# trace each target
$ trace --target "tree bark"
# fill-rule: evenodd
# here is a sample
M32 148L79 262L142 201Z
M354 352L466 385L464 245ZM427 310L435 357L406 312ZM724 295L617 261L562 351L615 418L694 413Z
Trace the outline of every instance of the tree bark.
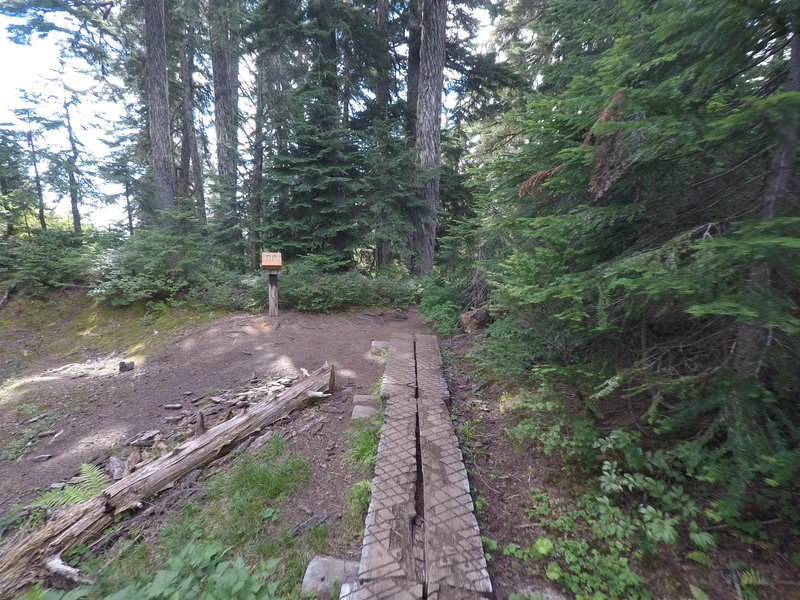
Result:
M191 51L188 47L180 52L179 65L179 74L182 94L181 95L181 131L180 154L178 172L176 183L176 194L179 198L186 199L190 198L190 183L191 157L190 138L193 128L192 89L187 53Z
M439 175L441 136L441 115L444 75L447 9L447 0L423 0L422 35L420 51L420 68L416 118L416 138L417 160L422 168L430 171L428 182L417 192L424 208L416 215L415 230L412 237L413 271L420 276L430 272L433 266L436 231L436 218L439 196Z
M769 168L765 181L760 210L760 217L764 220L773 218L779 214L782 203L790 198L792 182L795 178L799 137L797 124L783 121L776 128L777 143L771 157ZM736 337L733 356L735 365L738 371L747 377L757 377L763 358L772 338L771 330L758 323L746 323L739 326ZM789 69L785 88L786 92L800 92L800 34L794 31L790 43ZM747 285L758 293L762 290L768 290L772 285L772 276L769 265L764 260L759 260L752 267L749 274Z
M174 192L175 192L173 166L172 144L168 95L164 0L144 0L146 58L145 63L145 80L148 110L148 125L151 148L151 163L156 209L171 211L175 209Z
M69 103L65 98L64 102L65 118L70 148L70 156L68 160L68 171L69 191L73 225L73 229L76 234L80 234L82 230L80 210L79 211L80 192L76 174L77 170L77 163L79 156L77 143L71 121L69 107Z
M256 59L256 69L254 85L254 92L256 103L254 118L254 126L252 151L253 159L253 166L250 177L248 211L248 231L250 263L252 268L258 269L260 265L258 227L261 223L263 203L262 198L264 191L265 127L266 118L265 95L266 59L264 52L259 52Z
M389 25L389 16L390 4L389 0L377 0L376 5L375 21L376 27L382 46L381 53L378 58L377 72L375 88L375 100L380 119L387 119L390 99L391 75L390 38Z
M38 158L34 140L33 132L30 121L28 121L28 130L26 137L30 154L31 162L34 172L34 180L37 196L38 218L42 231L47 229L45 218L45 208L42 184L38 166Z
M239 8L236 0L217 0L209 3L209 13L210 35L216 140L216 149L218 173L217 187L219 192L221 221L225 239L229 242L234 242L239 239L237 211L237 181L238 147L237 141L240 43L239 36Z
M193 199L195 211L201 224L206 224L206 214L202 167L198 147L194 109L195 86L194 81L194 49L190 41L193 32L189 29L184 49L180 57L180 75L182 87L182 117L180 175L180 181L178 187L178 194L184 197Z
M406 112L406 130L409 147L413 148L416 144L417 118L417 109L419 86L421 40L422 35L421 16L421 10L420 5L424 0L408 0L409 21L408 44L407 87Z
M128 228L129 234L133 234L134 229L133 220L133 210L131 200L131 191L130 178L126 167L124 187L125 204L128 223Z
M389 120L389 109L391 94L391 73L392 61L390 44L391 40L389 21L390 5L390 0L377 0L375 11L375 25L382 44L382 48L376 64L375 93L375 102L379 120ZM376 271L390 262L390 246L384 239L376 239L373 257ZM381 138L378 143L381 147L381 151L385 152L385 139ZM376 233L381 224L375 224ZM381 137L390 134L381 132Z
M237 416L178 446L171 452L114 483L93 499L72 507L61 517L6 548L0 558L0 599L11 598L47 574L47 561L99 536L104 529L113 523L116 516L138 507L144 499L170 488L179 478L227 453L249 436L286 415L311 403L320 396L314 393L332 391L334 384L334 369L327 364L276 397L252 406Z

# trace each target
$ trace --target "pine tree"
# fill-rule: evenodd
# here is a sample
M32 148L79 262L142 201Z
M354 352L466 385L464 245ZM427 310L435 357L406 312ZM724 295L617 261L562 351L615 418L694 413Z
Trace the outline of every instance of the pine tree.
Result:
M741 509L745 487L757 477L767 477L773 486L787 485L800 470L800 415L787 400L800 381L784 367L798 356L797 334L800 326L792 312L798 298L796 189L788 184L796 165L798 112L795 18L784 4L719 2L591 2L562 0L512 5L508 55L536 86L524 96L525 110L510 114L496 136L497 157L487 172L487 203L498 214L487 234L504 240L508 257L496 274L495 302L515 314L498 327L500 348L515 370L557 373L579 387L596 386L596 400L622 391L635 401L643 421L655 422L661 444L700 455L705 467L695 476L727 488L718 504L729 517ZM536 20L516 19L532 6ZM522 44L535 54L533 60L516 51Z

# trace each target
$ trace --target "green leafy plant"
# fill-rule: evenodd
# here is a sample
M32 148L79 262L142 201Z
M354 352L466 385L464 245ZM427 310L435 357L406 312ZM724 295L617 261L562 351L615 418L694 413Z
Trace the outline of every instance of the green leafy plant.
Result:
M77 504L87 501L101 492L108 483L108 479L104 472L98 467L90 464L81 464L77 482L73 485L68 485L60 489L50 490L41 495L31 503L30 507L49 508Z
M168 558L166 569L159 570L149 583L129 586L105 596L103 600L165 600L179 598L196 598L200 600L211 600L228 597L233 600L249 600L257 597L266 600L279 598L280 583L273 579L278 560L263 562L253 569L248 568L241 558L224 560L225 550L221 544L189 542L175 555ZM76 600L87 597L91 593L91 588L79 588L67 593L49 591L40 596L30 596L41 600Z
M347 496L348 504L348 514L350 518L362 524L367 514L371 498L372 486L371 481L366 479L358 482L350 489Z
M349 444L346 455L346 459L350 467L356 469L369 469L375 464L380 436L380 431L383 420L383 414L379 413L368 419L354 420L351 426Z

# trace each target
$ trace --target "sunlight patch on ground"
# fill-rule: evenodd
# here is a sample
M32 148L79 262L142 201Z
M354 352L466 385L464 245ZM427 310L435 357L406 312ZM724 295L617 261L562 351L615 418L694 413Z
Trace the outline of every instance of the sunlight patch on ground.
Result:
M123 357L113 354L104 358L78 363L71 363L34 375L10 379L0 390L0 406L7 405L20 400L19 395L32 391L34 387L49 384L67 379L92 378L101 378L119 374L119 363ZM146 363L146 355L125 356L125 361L133 361L138 369Z
M85 436L78 440L67 449L59 454L59 459L66 459L73 455L85 452L86 448L108 448L123 442L126 436L126 429L120 425L111 425Z

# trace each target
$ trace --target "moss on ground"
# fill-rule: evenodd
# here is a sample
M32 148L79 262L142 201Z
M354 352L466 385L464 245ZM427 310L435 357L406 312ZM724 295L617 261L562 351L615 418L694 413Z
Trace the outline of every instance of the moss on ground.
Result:
M95 352L145 356L156 347L175 336L219 318L220 312L184 306L171 306L154 311L141 304L121 307L93 300L85 294L54 292L47 299L16 297L0 313L0 330L19 330L18 340L27 340L26 348L20 348L19 343L0 348L0 382L17 374L34 355L41 355L61 358L80 351L90 349Z

